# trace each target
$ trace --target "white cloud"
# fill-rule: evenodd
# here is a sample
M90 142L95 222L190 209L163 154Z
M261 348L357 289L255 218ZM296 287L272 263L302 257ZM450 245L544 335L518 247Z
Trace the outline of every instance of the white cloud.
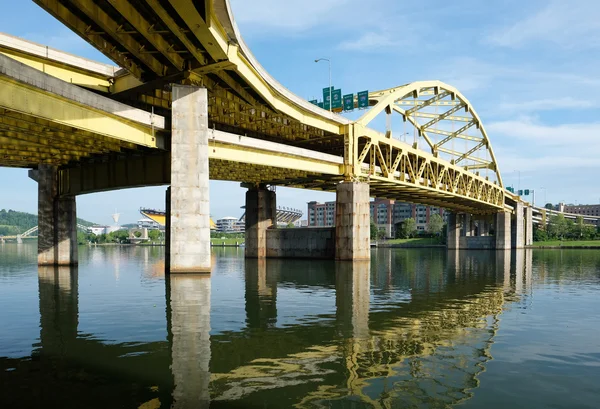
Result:
M356 40L345 41L339 44L339 48L343 50L353 50L366 52L388 48L398 45L397 39L395 41L389 33L366 32Z
M517 169L523 172L561 171L565 174L575 175L575 169L590 168L600 169L600 144L596 143L600 135L600 123L580 123L553 125L540 123L530 118L522 118L515 120L493 122L487 125L486 129L492 143L501 170L505 172Z
M516 102L501 103L497 106L498 110L505 112L529 112L555 110L573 109L575 108L582 109L591 108L597 105L593 102L588 100L578 99L570 97L564 97L560 98L554 98L538 99L526 101Z
M246 0L231 0L233 13L236 21L242 25L256 26L263 30L285 32L298 32L307 30L321 24L337 25L340 21L339 16L335 18L334 13L342 13L349 8L348 3L352 0L256 0L251 2Z
M500 46L518 48L536 42L549 42L564 48L571 49L592 48L600 45L600 20L598 16L600 12L600 3L596 0L573 0L569 1L555 0L535 14L515 23L511 26L505 27L489 35L487 39L490 43Z
M487 124L486 127L487 133L496 137L501 136L526 142L544 143L540 148L557 145L577 149L581 148L573 145L580 143L586 144L595 150L600 150L600 144L597 143L600 136L600 123L580 123L553 125L540 124L529 118L521 118L523 119L494 122Z

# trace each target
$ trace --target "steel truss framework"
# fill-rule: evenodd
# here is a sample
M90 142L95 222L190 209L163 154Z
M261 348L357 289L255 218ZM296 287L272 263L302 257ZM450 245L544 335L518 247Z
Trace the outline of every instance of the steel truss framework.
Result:
M375 189L378 197L398 198L407 201L447 205L447 201L454 202L456 208L478 213L496 212L504 206L504 191L490 142L479 118L465 97L454 88L438 81L425 81L413 83L387 90L370 93L369 97L371 108L353 124L347 127L346 138L346 177L368 179ZM411 145L400 138L395 138L390 118L395 113L401 118L403 124L409 123L415 138ZM386 113L386 134L367 128L379 115ZM468 142L454 149L445 148L455 139ZM453 125L445 123L455 121L468 124L451 131ZM420 139L425 139L429 152L418 147ZM478 134L466 134L466 130L474 126L479 130ZM467 111L468 116L456 116L460 109ZM480 175L478 169L486 169L491 175ZM432 133L444 136L437 140ZM407 131L399 136L406 138Z
M270 76L251 54L239 32L227 0L190 1L124 0L119 2L103 0L34 0L41 6L124 69L109 79L108 93L112 98L149 110L150 106L164 110L160 114L167 115L170 107L169 83L185 83L205 86L209 91L209 124L221 130L344 157L343 171L338 175L305 175L303 179L272 174L274 182L301 187L332 190L340 179L369 180L372 195L435 205L477 213L497 212L504 207L505 192L491 145L481 121L467 99L451 86L435 81L414 83L369 94L371 109L355 122L321 109L294 95ZM386 115L385 133L374 130L379 119ZM81 79L99 88L106 85L88 77ZM402 133L392 125L395 116L401 118ZM407 128L413 132L414 140L412 144L406 142ZM227 156L218 160L231 161Z

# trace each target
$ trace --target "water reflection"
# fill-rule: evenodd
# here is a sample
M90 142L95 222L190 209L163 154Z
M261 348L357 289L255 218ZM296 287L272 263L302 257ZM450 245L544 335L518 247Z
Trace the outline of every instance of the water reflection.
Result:
M215 258L213 277L177 275L165 278L166 301L163 318L168 337L152 342L110 342L77 330L80 322L79 272L76 267L38 269L40 327L40 341L30 359L0 359L0 402L9 407L117 407L145 408L293 407L302 408L341 407L443 407L470 399L480 382L479 378L491 356L491 350L505 303L519 302L531 292L533 255L531 251L458 253L429 250L423 251L374 251L372 262L334 263L324 262L240 259L238 254L223 253ZM246 328L211 331L211 315L224 306L211 304L219 274L231 274L232 265L243 269L244 285L237 302L243 306ZM103 265L119 284L132 265L120 266L122 251L104 252L92 248L87 257ZM161 280L162 261L148 253L156 249L134 249L142 281ZM317 309L295 309L293 297L317 304ZM222 284L215 291L236 291L232 285ZM294 322L280 319L295 314ZM553 262L551 258L539 266Z
M210 310L211 282L210 277L199 275L172 275L166 282L167 296L167 323L169 330L169 340L171 355L171 369L174 381L172 409L198 408L208 408L210 400L209 390L210 374L209 364L211 359L210 336Z

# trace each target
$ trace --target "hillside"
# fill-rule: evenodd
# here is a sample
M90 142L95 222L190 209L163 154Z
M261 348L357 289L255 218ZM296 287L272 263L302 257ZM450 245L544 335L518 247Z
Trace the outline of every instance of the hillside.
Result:
M0 235L14 235L19 234L37 225L37 215L31 214L29 213L2 209L0 212ZM78 218L77 221L80 225L90 226L94 225L94 223Z

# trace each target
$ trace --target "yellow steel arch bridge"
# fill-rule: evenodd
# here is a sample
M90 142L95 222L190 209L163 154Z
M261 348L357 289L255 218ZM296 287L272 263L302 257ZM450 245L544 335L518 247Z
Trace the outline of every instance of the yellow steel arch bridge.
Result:
M119 0L33 0L119 66L101 64L0 34L0 85L4 91L0 97L0 166L34 168L42 163L59 165L61 194L78 194L124 187L168 184L169 122L171 100L170 83L203 86L209 91L208 112L211 131L209 157L211 179L333 190L341 180L364 180L370 182L371 196L442 206L453 210L484 214L502 211L506 199L515 200L504 188L491 142L476 111L464 95L450 85L437 81L420 81L369 94L369 108L356 122L322 109L291 93L266 72L249 50L239 32L228 0Z

